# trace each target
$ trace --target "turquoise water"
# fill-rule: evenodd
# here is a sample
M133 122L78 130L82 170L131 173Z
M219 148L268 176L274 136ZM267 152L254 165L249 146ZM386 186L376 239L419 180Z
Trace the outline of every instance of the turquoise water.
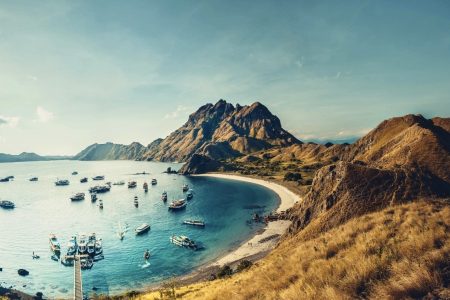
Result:
M3 270L0 274L0 284L7 286L12 285L19 289L33 294L40 291L47 297L73 297L73 269L51 260L48 239L50 233L56 234L65 252L67 242L72 235L95 232L103 241L105 259L95 263L92 269L82 271L84 291L91 292L94 286L100 294L115 294L128 290L139 289L172 276L186 274L197 267L222 255L244 241L262 227L257 224L250 225L246 222L254 212L267 213L275 209L278 204L277 195L263 186L229 180L201 177L189 177L161 173L169 166L177 169L182 165L164 163L125 161L82 162L77 161L53 161L45 162L10 163L0 164L0 179L9 175L15 175L14 181L0 184L0 200L12 200L17 205L14 210L0 209L0 266ZM136 189L113 185L109 193L99 195L99 199L103 199L105 209L101 210L89 199L88 188L96 184L90 178L96 175L105 175L105 181L135 180L139 183ZM170 201L184 197L181 187L186 183L195 191L195 195L183 212L169 212L167 206ZM181 248L169 243L169 237L173 234L182 234L202 243L205 248L199 252ZM206 228L188 227L181 222L189 217L202 218L206 223ZM133 230L144 222L151 224L150 233L136 237ZM128 224L130 229L122 242L116 234L119 222ZM86 192L86 200L74 203L68 198L76 192ZM142 269L144 249L149 249L152 254L149 267ZM70 179L71 185L58 187L54 185L55 178ZM29 276L21 277L16 273L20 267L31 271ZM165 189L168 193L168 204L162 202L160 196ZM139 208L134 208L133 199L136 194L139 198ZM144 193L142 186L145 181L149 183L149 193ZM32 260L32 251L41 256L40 260ZM79 183L81 177L89 177L89 183ZM156 186L150 186L151 177L159 181ZM144 170L151 175L130 175ZM34 176L40 177L36 183L27 180ZM78 171L80 175L72 176L72 171Z

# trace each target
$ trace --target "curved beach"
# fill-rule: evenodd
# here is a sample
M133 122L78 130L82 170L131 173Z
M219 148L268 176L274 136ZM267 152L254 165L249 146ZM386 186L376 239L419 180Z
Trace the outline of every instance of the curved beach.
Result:
M257 234L247 241L242 244L237 248L226 254L215 261L208 265L208 267L217 266L221 266L235 262L248 257L255 257L272 249L276 244L280 236L285 233L291 222L287 220L276 220L278 221L269 222L266 226L263 231ZM273 191L278 195L280 202L276 212L284 211L293 206L297 202L301 200L299 196L285 187L273 182L265 180L231 174L210 173L208 174L194 175L197 176L202 176L233 180L257 184L265 187Z

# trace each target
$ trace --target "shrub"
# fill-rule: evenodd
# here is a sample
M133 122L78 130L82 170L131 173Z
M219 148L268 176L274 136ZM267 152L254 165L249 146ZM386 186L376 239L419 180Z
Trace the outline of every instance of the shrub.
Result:
M303 178L302 177L300 173L287 172L284 176L284 180L289 181L299 181Z
M231 266L226 265L222 267L217 274L217 277L220 278L221 278L232 275L233 272L231 268L229 267Z
M236 271L239 272L248 268L251 266L252 266L252 262L248 260L245 260L241 261L237 267Z

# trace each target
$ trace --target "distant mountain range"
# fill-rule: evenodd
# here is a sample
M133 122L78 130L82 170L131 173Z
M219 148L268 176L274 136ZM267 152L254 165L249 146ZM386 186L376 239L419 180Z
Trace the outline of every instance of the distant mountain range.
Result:
M60 160L71 159L71 157L69 156L41 156L35 153L32 153L24 152L17 155L15 155L0 153L0 163L11 162L15 162L36 161L43 161L56 160Z

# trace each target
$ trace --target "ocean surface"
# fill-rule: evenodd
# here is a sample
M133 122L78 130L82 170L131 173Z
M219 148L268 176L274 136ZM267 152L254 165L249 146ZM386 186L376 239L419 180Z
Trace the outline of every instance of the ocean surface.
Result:
M169 167L178 170L182 165L153 162L113 161L83 162L79 161L52 161L48 162L0 163L0 178L14 174L15 180L8 182L0 182L0 200L11 200L17 205L13 210L0 209L0 269L0 284L6 287L13 286L18 289L33 294L39 291L49 298L61 297L70 299L73 294L73 267L67 267L50 259L49 234L54 233L60 241L63 255L66 250L66 245L72 235L95 232L98 238L102 238L105 259L95 263L92 269L82 271L84 291L90 295L95 287L97 293L111 295L130 290L142 288L149 284L159 282L176 275L186 274L203 264L215 259L236 247L260 229L263 225L249 222L253 213L267 213L277 208L278 198L274 192L258 185L223 179L200 177L191 177L161 173ZM112 187L110 192L98 195L104 204L104 210L99 210L98 203L91 203L88 191L89 187L109 181L114 182L135 180L138 184L137 188L128 190L127 185ZM179 212L170 212L167 207L170 202L184 197L182 184L188 184L194 191L194 198L189 201L186 209ZM203 250L194 251L171 244L168 238L174 234L187 236L205 246ZM182 221L189 218L201 218L207 223L204 229L183 225ZM144 222L151 224L151 230L146 234L137 237L133 230ZM122 241L117 237L118 223L129 225L129 230ZM86 192L86 200L73 202L68 198L78 192ZM150 266L144 267L143 253L147 249L151 251ZM70 186L54 186L57 178L70 180ZM16 271L20 268L27 269L31 274L22 278ZM95 175L105 175L105 181L91 181ZM160 198L163 191L168 192L168 200L165 204ZM142 186L145 181L149 183L149 192L145 193ZM135 208L133 202L134 196L138 196L139 207ZM159 181L155 187L150 184L152 177ZM80 183L81 177L89 177L88 183ZM38 182L30 182L29 177L39 177ZM33 250L41 259L32 259ZM144 171L150 175L132 175ZM73 171L78 171L79 175L71 175Z

